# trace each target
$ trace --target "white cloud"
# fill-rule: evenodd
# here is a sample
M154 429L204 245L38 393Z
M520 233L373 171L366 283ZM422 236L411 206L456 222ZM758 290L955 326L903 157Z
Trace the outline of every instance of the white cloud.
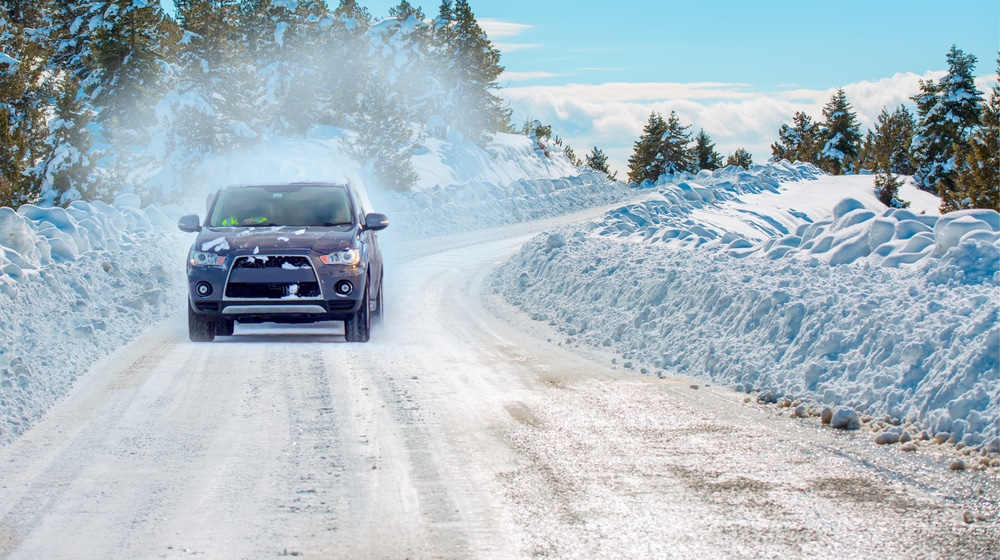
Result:
M612 83L596 85L534 86L504 88L502 94L514 110L514 123L530 118L553 125L554 132L566 141L581 157L597 145L609 156L609 162L623 177L634 145L653 110L667 116L673 109L684 124L690 124L692 134L703 128L712 137L718 151L725 156L741 147L748 149L756 161L766 161L771 155L770 146L777 138L777 131L783 123L790 122L796 111L806 112L815 121L823 119L821 111L836 90L787 89L771 92L752 91L748 84L708 82L695 83ZM890 110L901 104L913 105L909 97L919 92L918 79L940 78L942 72L930 72L922 76L912 73L898 74L881 80L853 83L843 88L858 117L862 132L871 127L884 106Z
M514 43L502 41L498 43L495 39L515 37L533 28L531 25L509 22L488 18L478 19L478 22L492 42L494 47L504 53L508 53L520 50L543 47L545 45L534 43Z
M500 79L513 82L516 81L523 81L537 79L549 78L562 76L562 74L557 74L543 71L523 72L515 72L504 71Z
M482 18L477 21L488 36L492 39L517 36L526 31L534 27L530 25L503 21L490 18Z

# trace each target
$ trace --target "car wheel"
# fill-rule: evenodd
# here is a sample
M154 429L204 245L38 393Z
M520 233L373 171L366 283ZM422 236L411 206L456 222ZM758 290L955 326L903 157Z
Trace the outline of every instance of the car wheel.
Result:
M215 323L207 319L204 315L194 312L189 302L188 309L188 317L189 337L192 342L209 342L214 340L216 329Z
M345 320L345 338L347 342L368 342L370 338L371 318L368 287L366 286L361 302L357 311Z
M231 336L234 334L235 320L229 319L223 319L215 324L215 334L218 336Z

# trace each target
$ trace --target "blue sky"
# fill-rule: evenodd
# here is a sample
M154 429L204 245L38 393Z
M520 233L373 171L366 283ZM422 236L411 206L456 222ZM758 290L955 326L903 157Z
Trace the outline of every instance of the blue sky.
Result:
M614 166L621 170L652 109L666 115L673 109L694 132L704 127L724 156L740 147L749 149L757 162L768 158L779 127L800 110L820 120L822 107L838 87L843 87L864 128L871 127L883 105L892 109L918 91L917 79L938 78L946 67L945 57L952 44L978 57L977 74L985 78L980 88L986 91L996 77L996 59L1000 44L1000 3L996 0L840 0L832 3L801 0L754 2L745 0L657 1L625 0L598 2L591 0L469 0L477 18L502 52L501 95L508 101L518 123L529 117L547 123L581 155L596 145L608 153ZM358 0L377 18L386 17L398 0ZM441 0L413 1L429 16L436 15Z
M741 147L749 149L757 162L768 158L779 127L800 110L820 120L822 107L838 87L844 87L864 129L872 126L883 105L891 110L918 91L917 79L938 78L946 67L945 55L953 44L978 57L977 74L993 81L1000 42L1000 4L997 0L941 1L911 0L841 0L833 3L802 0L751 2L745 0L659 1L525 0L471 1L473 12L503 53L502 95L508 100L518 123L530 116L550 125L581 156L594 146L604 149L616 168L624 172L626 161L652 109L666 115L673 109L694 133L704 127L724 156ZM377 17L386 16L396 0L361 1ZM437 13L438 1L422 5L428 16Z

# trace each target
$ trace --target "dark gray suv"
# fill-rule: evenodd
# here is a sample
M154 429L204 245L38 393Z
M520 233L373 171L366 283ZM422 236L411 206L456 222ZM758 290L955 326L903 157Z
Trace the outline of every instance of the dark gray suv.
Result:
M303 323L334 320L344 321L346 341L368 342L373 319L381 319L383 310L383 265L376 232L389 226L386 215L371 212L366 197L348 184L312 183L226 187L218 191L211 200L204 224L195 213L181 217L177 226L184 232L198 232L187 262L189 289L188 322L191 341L212 341L216 335L233 335L235 323Z

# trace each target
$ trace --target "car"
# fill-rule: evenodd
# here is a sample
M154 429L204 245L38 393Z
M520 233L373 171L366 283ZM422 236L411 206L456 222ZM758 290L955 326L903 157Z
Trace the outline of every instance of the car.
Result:
M389 225L387 215L372 212L366 194L349 183L289 183L285 184L241 185L222 188L209 198L208 215L203 222L196 213L183 216L178 221L179 230L197 234L187 259L189 340L204 343L234 333L235 323L305 323L342 320L347 342L369 342L372 324L383 317L383 261L377 234Z

